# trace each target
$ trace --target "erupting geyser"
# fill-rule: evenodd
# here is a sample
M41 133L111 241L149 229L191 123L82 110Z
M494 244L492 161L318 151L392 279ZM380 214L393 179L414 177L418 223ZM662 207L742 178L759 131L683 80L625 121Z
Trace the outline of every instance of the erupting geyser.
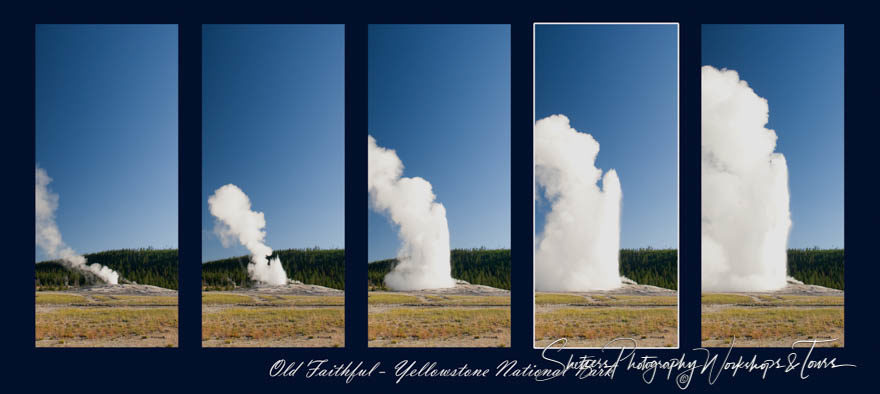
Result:
M774 152L777 136L773 130L765 128L769 118L767 100L757 95L739 76L736 71L702 66L702 154L701 158L702 182L702 291L765 291L781 289L786 285L787 240L791 224L789 206L788 173L786 161L782 154Z
M376 141L372 136L368 136L368 189L374 211L387 213L394 224L399 227L398 235L403 244L397 255L398 263L384 279L386 285L393 290L417 290L455 287L455 282L451 275L449 230L444 206L436 201L431 184L421 177L402 177L403 165L394 150L386 149L377 145Z
M219 188L208 200L210 213L216 218L215 232L219 237L224 247L229 247L232 239L237 239L239 243L246 247L251 252L251 262L247 267L249 277L253 280L265 285L278 286L288 284L288 278L278 257L268 260L273 250L264 243L266 233L263 229L266 225L264 213L251 211L251 203L247 195L239 188L231 183Z
M579 132L571 127L568 118L563 115L553 115L536 122L534 136L535 179L537 184L544 188L544 195L551 204L551 210L546 216L543 232L537 238L537 249L535 255L535 290L540 291L585 291L614 289L622 285L619 269L620 213L622 196L620 184L616 171L612 169L602 175L602 171L594 166L599 150L599 144L591 135ZM596 183L602 178L602 189Z
M107 284L118 284L119 274L115 271L105 266L95 263L87 265L87 259L83 256L78 254L70 247L63 242L60 231L55 221L55 211L58 206L58 195L49 190L48 185L52 180L45 171L36 166L35 189L36 245L43 249L50 259L56 259L69 268L92 274Z

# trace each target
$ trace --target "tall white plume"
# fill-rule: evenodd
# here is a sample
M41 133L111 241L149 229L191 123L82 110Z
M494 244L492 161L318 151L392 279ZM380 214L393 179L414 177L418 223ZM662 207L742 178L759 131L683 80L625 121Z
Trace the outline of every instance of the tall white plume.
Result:
M63 241L60 231L55 221L55 212L58 207L59 196L49 189L48 185L52 180L44 169L35 166L35 213L36 245L42 249L50 259L56 259L69 268L94 275L107 284L118 284L119 274L115 271L105 266L96 263L88 264L85 257L77 253Z
M601 169L596 168L595 163L599 150L599 143L589 134L579 132L571 127L568 118L563 115L552 115L536 122L534 133L535 178L537 185L543 187L545 198L551 203L551 210L546 216L544 230L538 235L535 257L535 286L537 291L584 291L613 289L622 286L619 268L620 220L622 192L619 179L614 169L609 170L603 175ZM597 184L602 179L602 189Z
M385 278L385 285L394 290L415 290L454 287L455 283L451 275L449 230L444 206L436 201L431 184L421 177L401 177L403 170L403 164L394 151L378 146L375 139L368 135L368 189L373 209L381 213L386 213L394 224L398 227L398 235L403 244L397 254L398 263Z
M288 278L278 257L268 260L273 251L265 242L266 233L264 230L266 223L263 212L255 212L251 210L251 203L247 195L238 186L231 184L227 184L216 190L208 200L210 213L216 218L215 225L215 232L225 247L229 247L235 239L251 252L251 263L247 266L249 277L253 280L265 285L278 286L288 284Z
M787 241L791 225L789 206L788 171L784 155L775 152L777 137L775 132L765 127L769 118L768 100L758 96L735 71L702 66L702 149L701 153L702 213L702 291L763 291L780 289L786 285Z

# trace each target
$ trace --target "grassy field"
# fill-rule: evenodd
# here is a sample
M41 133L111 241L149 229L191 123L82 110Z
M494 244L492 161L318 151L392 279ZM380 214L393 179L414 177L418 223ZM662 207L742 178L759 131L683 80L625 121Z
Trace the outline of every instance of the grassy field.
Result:
M172 296L96 295L47 292L37 292L35 299L36 304L35 331L35 345L40 347L177 347L178 329L177 297Z
M844 345L844 296L775 295L759 293L755 294L703 294L702 299L702 345L709 347L728 347L735 336L735 347L789 347L797 340L829 339L838 338L835 342L817 344L817 346L840 347Z
M510 347L510 297L504 296L409 294L378 292L370 292L369 297L368 338L370 347Z
M635 338L639 347L677 347L677 296L608 295L596 294L535 293L535 346L544 347L561 337L568 340L566 347L602 347L614 338Z
M344 345L344 296L315 296L264 294L255 293L203 292L202 329L202 344L206 347L339 347Z

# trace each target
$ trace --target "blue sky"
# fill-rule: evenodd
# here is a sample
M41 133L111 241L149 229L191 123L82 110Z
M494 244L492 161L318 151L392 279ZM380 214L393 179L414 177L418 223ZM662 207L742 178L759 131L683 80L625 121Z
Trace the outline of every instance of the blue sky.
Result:
M276 250L313 247L344 248L344 25L204 25L203 32L203 190L202 203L203 261L249 254L243 246L224 248L214 233L214 219L208 210L207 198L219 187L229 183L239 186L250 198L253 211L265 212L267 244Z
M789 247L800 248L817 246L823 248L844 246L844 32L843 25L704 25L702 29L702 63L706 65L736 70L758 95L767 99L769 104L769 123L767 127L776 131L778 138L776 150L786 157L789 171L790 203L793 224L789 240Z
M535 36L535 114L537 120L555 114L565 114L575 129L592 135L601 144L596 163L601 170L617 169L623 195L621 214L621 248L678 248L677 160L678 156L677 61L677 25L537 25ZM535 230L540 235L550 206L541 192L535 207Z
M54 180L48 187L60 197L55 219L65 242L80 253L85 253L122 248L155 247L177 247L178 239L178 32L176 25L36 25L36 80L36 162ZM46 260L45 254L37 248L36 261Z
M510 30L508 25L370 25L368 41L369 131L381 146L396 150L405 167L403 176L424 178L431 183L437 200L446 207L452 248L510 248ZM395 257L400 244L395 229L386 217L371 210L368 219L368 257L370 261Z

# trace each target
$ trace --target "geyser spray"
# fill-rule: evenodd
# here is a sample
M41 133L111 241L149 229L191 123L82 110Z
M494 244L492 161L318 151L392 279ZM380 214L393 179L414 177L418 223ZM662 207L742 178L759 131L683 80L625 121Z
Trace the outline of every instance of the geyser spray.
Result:
M228 184L216 190L208 200L210 213L216 218L215 231L224 246L230 247L232 240L236 240L251 252L251 261L247 268L249 277L260 284L278 286L287 284L288 278L278 257L267 260L274 250L264 243L266 233L264 229L266 224L263 212L255 212L251 210L251 203L247 195L238 187L232 184Z
M768 100L758 96L735 71L704 66L702 70L702 133L701 167L702 199L702 291L768 291L783 288L786 284L787 240L791 225L789 206L788 171L784 155L775 152L777 136L773 130L765 128L769 118Z
M88 264L85 257L77 253L70 247L64 243L59 229L55 221L55 212L58 207L59 196L49 189L48 185L52 180L44 169L35 166L35 215L36 243L47 255L51 259L56 259L69 268L94 275L107 284L118 284L119 274L108 267L96 263Z
M368 189L373 209L381 213L386 213L394 224L398 227L398 235L403 244L397 254L398 263L385 278L385 283L390 289L402 291L455 287L455 282L451 275L449 230L444 206L436 201L431 184L421 177L401 177L404 166L394 151L378 146L375 139L368 135Z
M570 126L569 119L563 115L553 115L536 122L534 132L535 182L543 188L545 197L551 204L551 210L546 216L544 229L536 238L535 267L535 290L540 291L585 291L614 289L622 285L619 268L620 220L622 192L617 173L613 168L604 174L595 166L600 144L589 134L579 132ZM597 184L601 178L602 188Z

